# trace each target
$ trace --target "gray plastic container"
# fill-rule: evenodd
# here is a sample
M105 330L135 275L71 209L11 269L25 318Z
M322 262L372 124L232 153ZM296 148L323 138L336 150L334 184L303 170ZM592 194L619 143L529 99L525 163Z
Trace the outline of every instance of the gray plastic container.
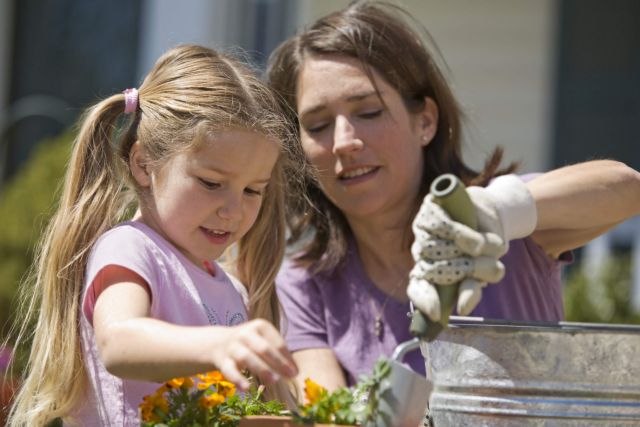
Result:
M640 426L640 327L625 325L584 324L567 322L553 323L521 323L485 320L480 318L452 317L450 328L431 343L422 342L421 348L426 361L428 376L434 383L429 412L432 423L435 427L455 426Z

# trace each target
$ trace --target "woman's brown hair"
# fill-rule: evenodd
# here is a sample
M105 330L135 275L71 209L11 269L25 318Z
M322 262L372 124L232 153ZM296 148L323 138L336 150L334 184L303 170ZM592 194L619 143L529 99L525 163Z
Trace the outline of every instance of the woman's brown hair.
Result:
M416 207L428 191L430 183L440 174L453 173L467 184L486 185L492 177L513 171L516 165L498 170L503 151L499 148L495 149L481 172L475 171L464 163L461 153L461 124L463 113L434 57L419 34L418 27L430 41L426 30L415 22L407 11L393 4L374 1L361 1L317 20L306 30L282 43L271 55L268 66L269 83L283 98L289 119L299 136L299 125L296 113L296 85L304 62L309 56L339 55L358 59L373 83L372 70L377 72L399 92L410 112L418 112L424 105L426 96L433 99L438 107L439 113L437 134L424 150L424 172ZM332 269L344 259L350 230L344 215L322 192L312 176L306 182L306 201L299 199L289 202L288 225L291 233L289 241L293 244L304 242L296 258L299 262L310 263L317 272ZM307 240L309 229L313 231L313 239Z

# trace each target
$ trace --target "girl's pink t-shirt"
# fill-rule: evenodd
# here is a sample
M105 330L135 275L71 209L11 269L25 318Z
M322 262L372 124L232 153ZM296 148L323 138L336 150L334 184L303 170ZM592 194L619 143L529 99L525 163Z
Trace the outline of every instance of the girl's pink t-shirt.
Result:
M139 406L145 396L153 393L161 384L150 382L120 379L106 371L97 350L92 322L94 304L91 289L95 276L106 266L115 265L127 268L138 274L148 283L151 296L150 317L174 324L188 326L220 325L229 326L236 325L247 320L245 288L236 280L227 275L217 263L210 261L214 271L214 276L195 265L166 240L146 225L135 221L129 221L121 224L103 234L94 245L88 260L82 301L80 329L85 367L89 382L85 399L79 404L71 418L66 421L82 426L140 426Z

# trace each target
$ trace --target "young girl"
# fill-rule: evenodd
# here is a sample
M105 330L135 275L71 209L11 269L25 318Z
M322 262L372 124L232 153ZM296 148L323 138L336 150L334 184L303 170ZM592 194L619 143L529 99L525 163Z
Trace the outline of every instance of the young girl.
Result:
M267 384L298 373L278 331L279 311L274 291L274 279L284 251L284 170L288 169L290 133L272 93L252 72L233 59L201 46L179 46L160 58L139 89L130 89L100 102L87 112L72 153L59 207L48 228L38 253L35 286L29 293L27 319L37 319L27 374L10 414L9 426L42 426L56 418L83 426L139 426L138 404L165 379L217 369L243 389L249 385L241 372L246 368ZM215 261L234 243L234 272L244 285L232 280ZM123 130L118 124L125 113L130 120ZM24 341L28 320L23 324L19 337ZM137 207L133 220L121 221Z

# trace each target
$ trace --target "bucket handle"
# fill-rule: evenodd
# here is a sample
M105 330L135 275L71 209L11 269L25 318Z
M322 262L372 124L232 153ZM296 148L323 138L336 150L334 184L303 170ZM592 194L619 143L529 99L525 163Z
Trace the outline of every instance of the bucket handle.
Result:
M391 356L391 360L397 361L401 361L408 352L418 349L421 341L420 338L417 337L400 344L395 348Z

